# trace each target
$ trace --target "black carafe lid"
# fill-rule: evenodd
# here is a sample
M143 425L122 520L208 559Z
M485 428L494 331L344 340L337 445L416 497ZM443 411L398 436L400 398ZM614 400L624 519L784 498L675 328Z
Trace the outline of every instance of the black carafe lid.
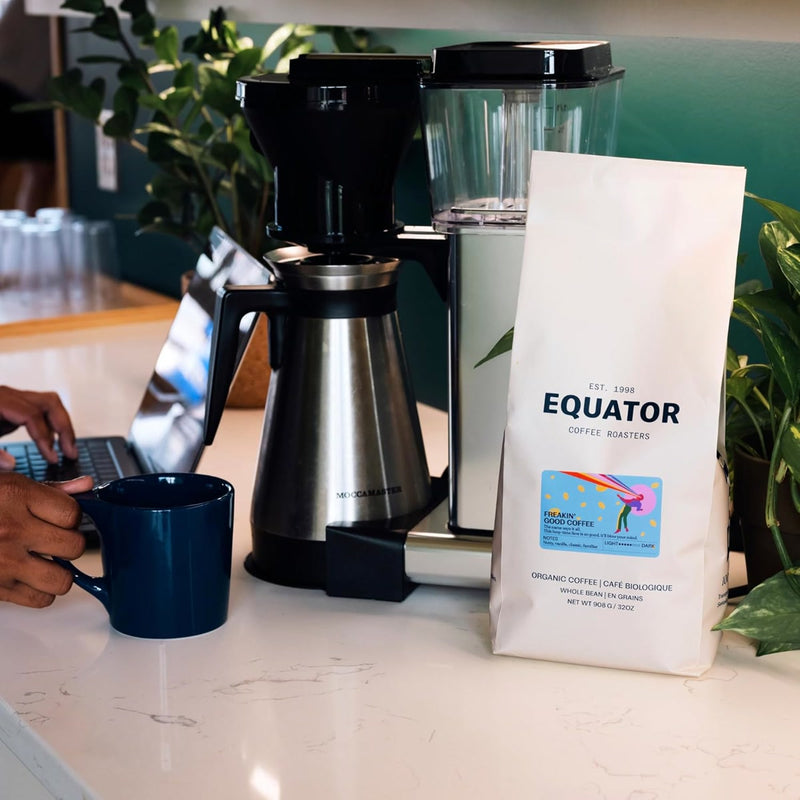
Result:
M423 80L426 86L484 85L501 86L540 82L573 83L588 83L622 75L623 69L612 66L610 43L604 41L544 41L518 42L502 41L498 42L476 42L437 48L433 51L433 71Z
M426 57L373 54L307 54L292 60L288 75L264 75L238 80L236 92L254 139L273 167L275 186L275 220L268 231L276 238L305 245L312 249L352 249L389 234L398 227L394 214L394 183L397 170L419 123L419 81L431 60Z

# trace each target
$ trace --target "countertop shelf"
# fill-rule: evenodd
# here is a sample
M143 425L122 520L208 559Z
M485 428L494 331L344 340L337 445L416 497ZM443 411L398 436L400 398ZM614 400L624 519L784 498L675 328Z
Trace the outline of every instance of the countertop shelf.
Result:
M0 286L0 337L21 336L34 333L44 333L173 318L179 301L148 289L101 275L69 288L56 287L33 290L19 288L13 284Z

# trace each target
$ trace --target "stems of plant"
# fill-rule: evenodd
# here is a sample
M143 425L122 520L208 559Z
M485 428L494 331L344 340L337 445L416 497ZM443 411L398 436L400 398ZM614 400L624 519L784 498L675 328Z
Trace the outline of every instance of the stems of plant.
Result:
M800 514L800 486L794 478L795 477L791 476L790 491L793 503L796 511Z
M754 412L746 402L741 402L737 401L739 405L749 419L757 435L759 441L761 454L763 458L767 457L768 453L762 428Z
M792 417L792 407L788 402L779 422L771 459L767 482L765 512L765 522L772 535L786 578L794 592L800 597L800 580L791 572L794 566L786 548L780 528L780 522L777 517L777 504L778 484L777 475L781 460L780 451L781 440Z

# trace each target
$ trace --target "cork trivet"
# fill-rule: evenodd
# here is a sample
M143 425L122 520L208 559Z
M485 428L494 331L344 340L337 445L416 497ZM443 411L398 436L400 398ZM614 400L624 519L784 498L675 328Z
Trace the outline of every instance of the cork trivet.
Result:
M268 354L267 319L266 315L260 314L242 359L241 363L232 383L226 406L237 408L250 408L265 407L270 374L270 368Z
M265 406L270 374L268 351L267 318L264 314L260 314L252 333L239 367L232 383L225 407L244 408L256 408ZM181 274L181 294L185 293L193 276L193 270Z

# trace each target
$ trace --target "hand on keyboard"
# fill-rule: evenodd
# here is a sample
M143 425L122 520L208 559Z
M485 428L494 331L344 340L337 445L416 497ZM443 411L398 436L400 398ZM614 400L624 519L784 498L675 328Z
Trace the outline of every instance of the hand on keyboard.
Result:
M33 442L12 442L5 445L5 450L0 450L12 457L14 462L13 471L27 476L39 481L64 481L85 475L91 476L97 484L119 476L105 444L102 440L80 439L77 445L77 458L68 458L62 455L56 463L48 463Z
M77 458L78 454L75 445L75 436L70 417L56 392L44 392L24 391L5 386L0 386L0 436L24 426L48 463L55 463L59 457L54 445L57 438L62 453L69 458ZM0 456L0 469L14 468L5 456Z

